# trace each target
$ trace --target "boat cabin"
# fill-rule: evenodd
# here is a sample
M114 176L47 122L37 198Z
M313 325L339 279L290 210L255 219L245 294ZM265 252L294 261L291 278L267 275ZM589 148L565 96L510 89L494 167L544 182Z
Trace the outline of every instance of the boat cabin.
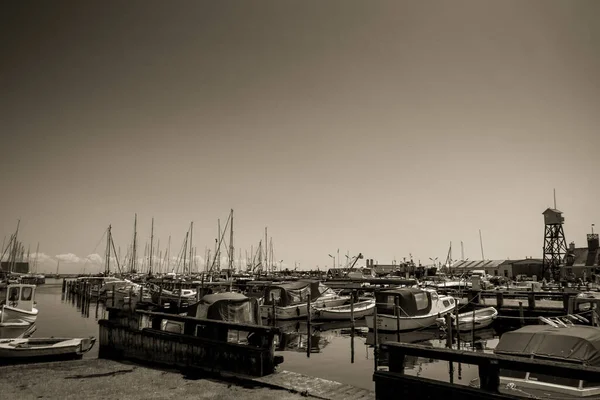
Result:
M381 291L376 293L377 314L395 315L394 310L396 299L398 299L398 305L401 312L400 316L408 317L413 316L425 315L429 314L432 308L433 300L437 300L437 293L433 291L428 291L416 288L398 288Z
M4 288L0 288L0 305L5 305L27 311L33 311L35 300L35 293L36 285L20 284L11 284Z
M295 282L281 283L272 285L265 290L264 300L263 305L273 305L273 300L276 306L284 307L297 304L306 303L309 297L312 301L324 296L332 296L336 294L332 289L324 285L319 281L304 280Z
M262 325L262 320L260 314L260 306L256 298L250 298L240 293L234 292L224 292L205 295L199 302L188 307L187 316L191 317L254 325ZM166 331L178 333L183 333L184 327L183 322L164 320L163 319L161 329Z
M576 325L565 327L554 327L546 325L530 325L511 332L503 333L493 353L533 359L541 359L590 366L600 366L600 328L582 325ZM600 396L600 378L595 382L584 381L575 376L552 376L536 373L512 371L502 369L500 373L500 380L502 385L515 384L518 389L537 390L556 393L559 397L567 395L579 397Z

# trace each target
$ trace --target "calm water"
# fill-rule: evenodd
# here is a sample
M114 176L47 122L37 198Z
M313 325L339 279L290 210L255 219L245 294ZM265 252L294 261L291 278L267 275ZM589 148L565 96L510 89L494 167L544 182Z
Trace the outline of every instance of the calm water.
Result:
M373 347L373 332L368 332L362 320L357 322L353 339L349 323L331 323L321 324L313 323L311 327L311 355L307 358L307 324L303 321L288 321L277 324L284 332L278 344L279 348L284 350L277 352L285 357L281 369L319 377L369 389L374 389L372 378L374 368ZM32 337L77 337L98 336L98 327L95 315L96 311L95 302L90 305L89 317L83 316L74 304L61 299L61 280L47 279L46 284L38 286L36 297L39 313L36 324L37 329ZM477 378L477 368L469 365L453 365L451 379L449 362L432 362L428 359L407 357L405 373L445 381L452 379L455 383L468 385L471 380ZM402 333L400 338L402 342L417 343L434 347L445 347L445 340L436 328L414 332ZM489 351L494 348L498 341L497 336L493 330L477 332L475 339L477 351ZM379 333L379 342L387 340L397 341L396 334L387 334ZM470 334L465 336L461 348L472 349ZM95 347L83 357L88 358L97 357L99 347ZM384 356L380 358L379 369L386 369L387 361ZM101 304L98 310L98 317L102 319L103 311Z

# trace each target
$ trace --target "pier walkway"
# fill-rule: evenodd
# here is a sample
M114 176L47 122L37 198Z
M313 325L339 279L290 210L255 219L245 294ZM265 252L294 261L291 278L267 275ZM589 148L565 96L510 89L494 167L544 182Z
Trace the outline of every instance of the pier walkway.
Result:
M284 371L260 378L226 378L221 379L204 376L186 376L179 371L149 368L138 364L124 363L103 359L83 359L85 360L20 365L0 367L0 386L2 390L1 398L6 400L53 399L112 399L116 400L177 399L187 398L204 399L293 400L301 400L308 396L329 400L351 399L356 400L368 400L375 399L374 392L338 383Z

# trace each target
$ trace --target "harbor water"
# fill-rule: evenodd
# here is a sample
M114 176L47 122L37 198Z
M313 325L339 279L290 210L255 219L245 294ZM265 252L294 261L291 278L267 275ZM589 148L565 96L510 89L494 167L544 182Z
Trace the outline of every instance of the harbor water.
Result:
M376 364L373 351L374 333L366 328L363 320L358 320L353 331L349 322L321 323L312 322L310 326L311 342L310 356L307 352L308 334L306 321L281 321L276 325L284 332L277 341L278 354L284 356L284 361L280 368L286 370L339 382L367 389L374 390L372 376ZM45 285L38 286L36 293L37 307L39 311L36 323L36 330L31 337L79 337L98 336L98 328L97 319L101 319L105 313L101 304L91 303L88 316L79 309L76 304L61 297L62 280L47 279ZM422 358L407 357L405 373L437 380L467 385L479 376L477 368L469 365L459 365ZM445 334L435 327L418 331L400 333L400 341L434 347L446 347ZM498 336L492 328L476 333L473 338L470 333L461 338L461 349L490 352L498 343ZM398 340L397 334L378 332L378 343ZM378 357L377 364L379 369L386 369L387 361L384 353ZM97 358L98 348L97 345L83 358Z

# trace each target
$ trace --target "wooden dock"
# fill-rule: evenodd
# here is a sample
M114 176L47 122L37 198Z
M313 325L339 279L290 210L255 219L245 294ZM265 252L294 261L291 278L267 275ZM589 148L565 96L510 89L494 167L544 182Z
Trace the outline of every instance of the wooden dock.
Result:
M139 310L132 313L116 309L109 309L109 319L99 321L100 328L99 341L99 357L116 360L128 360L174 368L197 369L214 372L225 372L258 377L274 373L276 365L283 361L283 357L274 355L274 336L280 332L277 328L218 321ZM180 328L180 332L167 331L160 329L164 320ZM241 338L241 341L231 341L231 336Z

